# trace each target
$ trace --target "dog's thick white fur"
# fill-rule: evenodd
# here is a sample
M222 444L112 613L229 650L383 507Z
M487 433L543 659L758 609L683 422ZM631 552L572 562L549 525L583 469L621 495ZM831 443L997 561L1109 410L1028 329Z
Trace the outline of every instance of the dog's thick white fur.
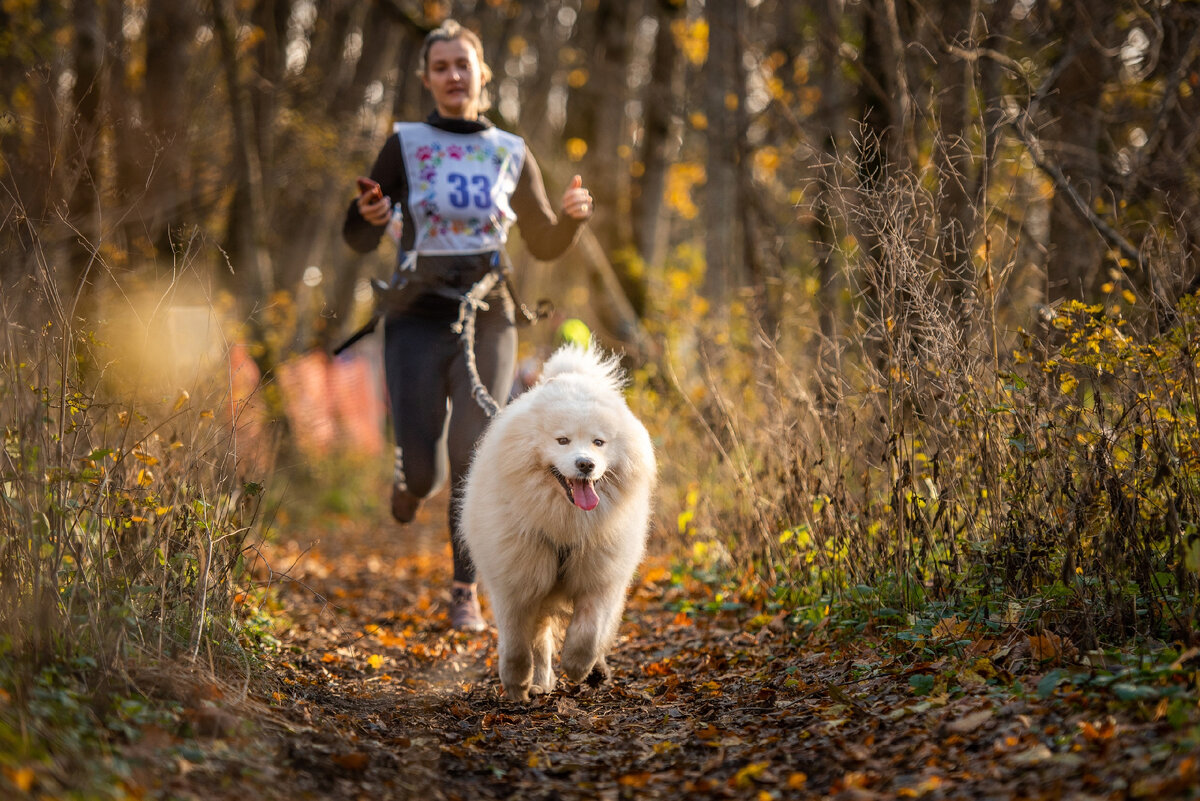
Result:
M566 345L557 350L545 364L540 382L510 403L492 421L480 441L467 476L461 507L461 530L493 610L499 637L499 672L506 696L519 701L553 690L556 679L551 663L555 644L562 637L561 666L570 681L603 681L610 673L605 659L615 639L630 582L644 552L657 469L649 433L624 402L624 377L616 357L603 355L597 348Z

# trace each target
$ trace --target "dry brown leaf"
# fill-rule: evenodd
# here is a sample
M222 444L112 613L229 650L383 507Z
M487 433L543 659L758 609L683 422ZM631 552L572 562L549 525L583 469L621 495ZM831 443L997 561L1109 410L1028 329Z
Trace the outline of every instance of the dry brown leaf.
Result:
M960 734L966 734L974 731L993 717L994 713L993 709L985 708L968 714L945 724L945 729L951 733Z
M331 759L337 766L346 770L358 772L366 769L369 764L370 759L368 754L360 751L349 752L349 753L332 755Z

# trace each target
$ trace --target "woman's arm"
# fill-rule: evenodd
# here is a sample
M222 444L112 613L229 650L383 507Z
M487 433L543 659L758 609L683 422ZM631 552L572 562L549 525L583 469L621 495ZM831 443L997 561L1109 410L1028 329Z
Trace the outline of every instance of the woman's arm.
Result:
M551 260L561 255L575 242L587 217L578 218L569 214L558 217L549 202L540 169L532 154L527 150L522 171L518 179L511 201L523 239L532 255L540 260ZM585 192L581 187L572 187L567 194ZM586 214L590 216L590 202Z
M407 178L400 141L396 135L388 137L370 172L370 177L378 183L384 195L392 201L404 203L408 196ZM360 253L369 253L377 247L385 229L385 224L376 225L364 219L359 210L356 197L348 207L343 227L343 238L351 248Z

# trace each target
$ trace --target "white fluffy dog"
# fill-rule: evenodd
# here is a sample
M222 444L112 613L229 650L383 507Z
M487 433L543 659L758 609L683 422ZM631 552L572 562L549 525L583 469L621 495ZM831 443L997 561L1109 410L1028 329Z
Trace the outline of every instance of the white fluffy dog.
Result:
M556 680L551 665L555 642L562 636L561 666L570 680L597 683L609 677L606 661L620 622L628 586L643 554L657 473L649 433L628 408L621 393L625 378L615 356L603 356L595 347L562 346L545 364L540 382L500 412L480 440L467 479L461 507L463 536L491 601L499 636L500 677L507 697L520 701L552 690Z

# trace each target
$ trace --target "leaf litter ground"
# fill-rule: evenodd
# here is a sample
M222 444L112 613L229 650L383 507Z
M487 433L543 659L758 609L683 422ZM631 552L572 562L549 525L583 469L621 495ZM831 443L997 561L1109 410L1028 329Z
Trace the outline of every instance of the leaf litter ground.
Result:
M180 759L174 777L147 782L178 797L497 799L769 798L1195 798L1200 764L1196 743L1195 676L1182 666L1168 676L1167 685L1188 684L1191 692L1169 709L1161 692L1130 699L1101 686L1077 690L1078 674L1050 668L1035 658L1045 641L1024 636L972 639L962 623L951 618L939 624L961 647L933 661L887 647L868 630L855 637L792 624L786 615L765 614L751 603L715 613L678 611L713 604L713 589L668 570L665 558L650 558L635 583L612 663L614 682L597 688L562 683L554 693L523 706L504 699L496 674L495 630L474 636L447 628L449 548L445 547L441 512L424 510L412 527L339 532L315 545L287 542L266 554L274 570L288 570L280 594L288 623L264 681L246 702L229 705L264 722L251 728L217 724L196 761ZM200 704L200 712L223 708L219 700Z

